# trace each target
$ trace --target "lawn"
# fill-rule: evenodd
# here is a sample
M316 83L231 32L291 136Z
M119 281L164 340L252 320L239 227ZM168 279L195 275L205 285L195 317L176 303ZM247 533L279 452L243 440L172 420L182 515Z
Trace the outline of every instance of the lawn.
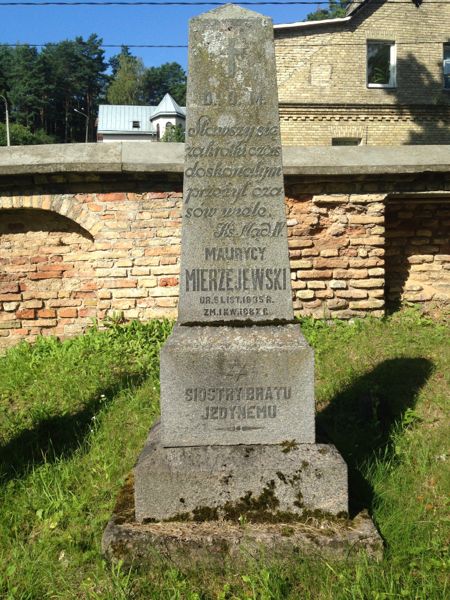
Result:
M163 561L151 570L126 569L122 564L111 566L102 559L100 548L102 532L110 516L118 492L141 450L149 428L158 414L158 355L160 346L170 332L172 323L155 321L145 324L109 321L105 330L94 327L84 335L62 343L52 338L39 339L33 346L23 343L0 356L0 597L11 599L206 599L373 599L410 598L427 600L448 598L448 495L449 489L448 419L450 338L448 324L442 319L433 321L412 308L383 319L330 324L303 319L302 328L316 352L317 423L320 441L334 442L349 465L352 515L367 507L386 542L385 559L378 564L362 557L341 562L294 555L289 563L249 562L238 568L229 563L215 570L180 570Z

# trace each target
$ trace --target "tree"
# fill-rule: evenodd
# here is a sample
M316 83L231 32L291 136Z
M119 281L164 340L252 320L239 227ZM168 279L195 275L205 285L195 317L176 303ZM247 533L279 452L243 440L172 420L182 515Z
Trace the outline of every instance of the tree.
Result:
M55 143L55 139L47 135L43 130L39 130L34 133L24 126L16 123L10 125L10 131L11 145L25 145L46 144ZM6 146L7 144L6 127L4 123L0 123L0 146Z
M181 125L179 124L175 126L171 126L168 123L166 126L165 132L161 139L162 142L185 142L185 133Z
M145 102L151 105L157 105L162 99L167 92L173 97L178 104L185 105L186 99L186 74L182 67L176 62L170 63L166 63L158 67L151 67L146 70L144 75L143 84L144 96Z
M44 66L46 85L44 92L46 97L47 113L44 123L47 132L56 135L59 140L67 142L84 140L86 120L73 110L76 108L87 115L92 129L97 110L99 99L104 92L106 81L105 73L107 66L101 46L102 40L95 35L91 35L86 41L78 36L74 41L66 40L57 44L47 44L41 53L41 60Z
M86 40L81 37L45 45L41 51L26 45L11 47L0 45L0 93L8 99L11 126L20 125L25 129L17 130L16 144L46 142L53 139L57 142L85 141L86 115L89 131L93 131L99 103L107 98L109 102L125 104L157 104L167 91L181 104L185 104L186 74L178 63L167 63L158 67L145 68L141 59L134 57L126 46L109 62L112 72L111 77L106 74L107 64L104 59L101 39L93 33ZM0 101L0 123L5 121L4 103ZM42 131L49 137L42 138Z
M4 96L8 100L10 66L12 61L11 50L9 47L0 45L0 94ZM0 122L5 122L5 110L4 101L0 98Z
M145 69L142 60L130 55L128 52L122 52L118 57L118 67L115 75L108 88L106 96L109 103L114 104L139 105L144 103L143 92L143 80Z
M10 102L12 119L17 123L34 130L41 126L41 118L43 103L42 91L45 86L44 73L39 58L37 49L29 46L16 46L12 51L11 60L7 77L9 90L8 95Z
M109 61L109 65L111 69L111 79L113 79L116 75L120 65L120 56L132 57L131 53L128 46L123 45L119 54L112 56Z
M8 91L9 87L8 83L11 66L12 58L12 53L11 48L6 46L0 45L0 93L4 95Z
M346 13L347 6L351 0L329 0L329 6L327 9L323 8L319 8L315 11L307 15L306 20L309 21L313 21L330 19L334 18L345 17Z

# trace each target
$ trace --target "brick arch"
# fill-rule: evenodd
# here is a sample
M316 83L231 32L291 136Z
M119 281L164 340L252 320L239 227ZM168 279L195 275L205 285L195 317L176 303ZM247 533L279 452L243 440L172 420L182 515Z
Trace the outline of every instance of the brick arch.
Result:
M92 213L79 201L73 197L67 197L44 195L32 195L28 196L4 196L0 197L0 210L5 209L35 209L54 212L73 221L84 229L94 238L102 226L102 222L97 215Z

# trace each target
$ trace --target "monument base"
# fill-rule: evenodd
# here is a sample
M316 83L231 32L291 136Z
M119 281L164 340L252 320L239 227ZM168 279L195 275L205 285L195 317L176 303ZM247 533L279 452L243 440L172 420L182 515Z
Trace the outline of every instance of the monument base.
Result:
M289 560L300 555L336 559L345 559L363 553L376 560L381 559L383 554L383 542L372 521L366 513L361 513L352 520L341 518L320 518L309 516L302 521L286 523L235 523L224 521L139 523L135 521L134 508L133 478L131 476L120 493L113 515L104 532L102 542L102 550L105 557L112 562L123 561L125 565L151 566L163 561L170 561L170 565L185 569L199 565L223 566L228 563L238 563L255 560Z
M135 468L135 509L137 522L174 521L200 521L222 519L230 521L267 522L289 522L313 513L323 515L346 515L348 511L347 470L346 464L334 446L323 444L298 444L293 441L270 445L201 446L172 448L162 446L160 438L160 426L158 423L151 431Z
M313 444L315 440L314 354L297 324L236 327L220 325L214 326L176 326L161 350L160 380L161 384L161 440L164 446L176 447L183 446L259 444L275 444L294 439L300 444Z

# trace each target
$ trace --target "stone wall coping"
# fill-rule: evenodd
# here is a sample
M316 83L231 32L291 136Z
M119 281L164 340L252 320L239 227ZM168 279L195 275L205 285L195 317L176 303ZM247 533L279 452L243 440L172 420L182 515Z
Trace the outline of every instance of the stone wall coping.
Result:
M184 162L184 144L176 143L133 142L111 142L113 143L64 144L6 147L0 148L0 176L64 173L121 173L182 174ZM287 146L283 148L283 164L285 176L306 175L332 176L359 175L373 175L432 172L450 172L450 146L440 145L412 145L392 147L370 146L346 147L309 147Z

